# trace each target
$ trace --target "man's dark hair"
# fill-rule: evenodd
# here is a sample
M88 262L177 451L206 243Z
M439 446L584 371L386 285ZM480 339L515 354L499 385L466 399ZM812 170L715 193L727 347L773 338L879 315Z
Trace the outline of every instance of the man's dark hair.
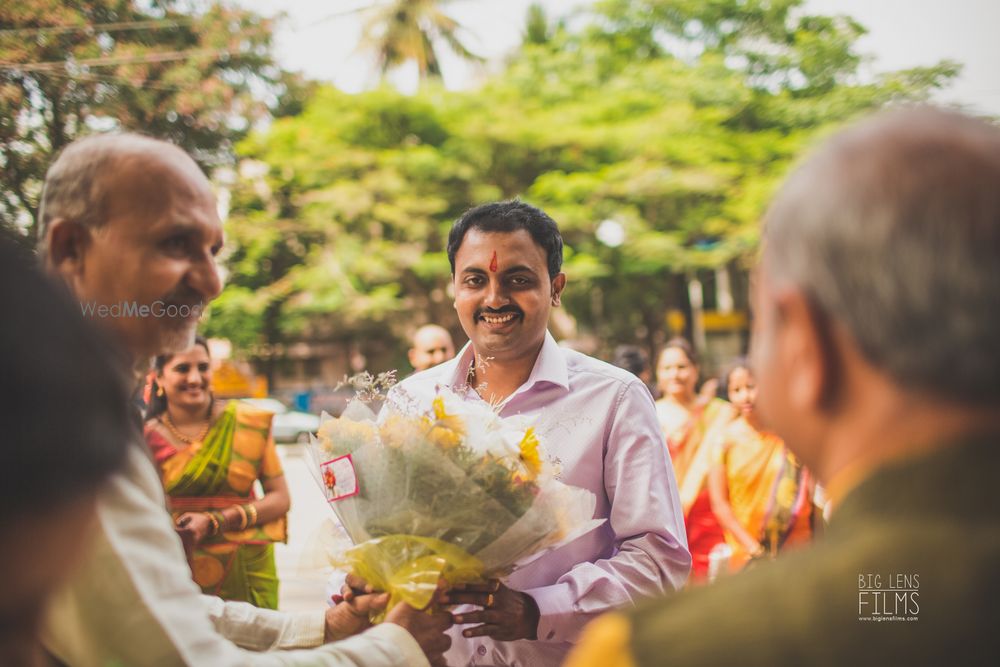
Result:
M80 306L63 287L55 284L42 274L33 257L18 248L12 240L0 233L0 361L0 430L5 440L0 445L0 521L19 515L37 514L70 502L96 489L123 463L134 426L128 408L129 388L122 357L116 355L108 342L83 319Z
M549 278L553 279L560 273L563 259L563 241L557 225L553 219L540 209L515 199L507 201L484 204L471 209L462 215L453 225L448 238L447 251L452 273L455 274L455 258L467 232L472 228L488 233L498 232L507 233L523 229L529 233L533 239L546 253Z

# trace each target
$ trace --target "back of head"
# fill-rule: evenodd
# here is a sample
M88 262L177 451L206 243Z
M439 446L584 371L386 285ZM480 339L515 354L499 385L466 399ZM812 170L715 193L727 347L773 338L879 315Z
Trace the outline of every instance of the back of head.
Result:
M788 180L767 214L764 247L764 270L772 284L800 287L821 311L850 333L864 359L890 377L898 386L957 402L984 405L1000 400L1000 233L1000 128L959 114L928 108L912 108L884 113L834 137Z
M0 429L5 438L0 450L0 522L15 516L40 513L94 491L123 462L130 435L127 380L110 348L83 318L79 306L66 292L41 274L33 259L0 235L0 309L5 323L0 328Z
M626 370L637 376L650 370L650 366L647 354L643 349L635 345L620 345L615 350L612 363L618 367Z

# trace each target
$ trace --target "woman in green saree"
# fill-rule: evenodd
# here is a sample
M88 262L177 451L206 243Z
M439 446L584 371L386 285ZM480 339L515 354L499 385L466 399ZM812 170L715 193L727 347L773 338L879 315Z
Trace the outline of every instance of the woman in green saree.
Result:
M290 503L286 484L270 431L272 414L234 401L223 404L214 400L210 391L211 369L207 343L199 337L193 347L181 353L156 359L155 384L145 427L145 437L160 470L175 524L193 539L194 545L190 558L194 579L204 592L229 600L245 601L263 608L278 608L278 584L272 542L286 540L286 516ZM253 489L259 479L264 496L258 499Z

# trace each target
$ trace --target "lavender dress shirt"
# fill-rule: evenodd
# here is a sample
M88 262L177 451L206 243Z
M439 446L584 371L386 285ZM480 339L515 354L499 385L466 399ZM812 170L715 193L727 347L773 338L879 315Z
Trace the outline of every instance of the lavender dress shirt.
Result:
M506 585L533 596L541 613L537 640L501 642L485 638L464 639L460 627L452 628L453 647L446 656L450 666L481 665L532 667L560 664L585 623L600 613L678 589L685 583L691 565L676 482L650 393L636 376L591 357L559 347L548 332L529 379L502 404L501 416L524 415L535 418L535 426L564 483L588 489L597 496L595 517L608 519L601 526L511 574ZM438 386L447 386L469 400L483 400L465 383L474 354L470 343L453 360L409 377L398 385L408 399L430 403ZM390 392L390 403L401 395Z

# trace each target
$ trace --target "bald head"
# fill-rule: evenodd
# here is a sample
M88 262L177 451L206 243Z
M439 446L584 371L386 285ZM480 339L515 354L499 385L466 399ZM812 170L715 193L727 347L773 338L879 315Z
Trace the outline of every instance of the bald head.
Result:
M987 403L1000 399L1000 277L1000 131L995 126L954 113L925 108L886 112L836 136L794 173L771 206L766 219L763 268L773 285L801 288L821 311L841 325L854 341L863 357L901 386L964 402Z
M222 246L222 229L213 192L206 177L188 155L172 144L132 134L92 136L69 144L47 173L40 210L41 249L47 268L60 276L77 296L85 313L113 332L135 359L188 348L192 343L197 322L206 304L222 289L214 258Z
M413 346L409 351L409 361L416 371L421 371L453 358L455 354L454 345L450 333L442 327L432 324L423 326L416 331L413 337Z
M165 191L162 178L166 174L184 175L189 183L210 191L208 181L195 162L181 149L166 142L135 134L96 135L77 140L65 148L47 172L39 210L39 243L44 257L46 253L48 231L52 222L58 219L69 219L92 229L100 228L107 220L115 207L139 205L148 209L164 206L163 197ZM138 192L140 196L129 196Z

